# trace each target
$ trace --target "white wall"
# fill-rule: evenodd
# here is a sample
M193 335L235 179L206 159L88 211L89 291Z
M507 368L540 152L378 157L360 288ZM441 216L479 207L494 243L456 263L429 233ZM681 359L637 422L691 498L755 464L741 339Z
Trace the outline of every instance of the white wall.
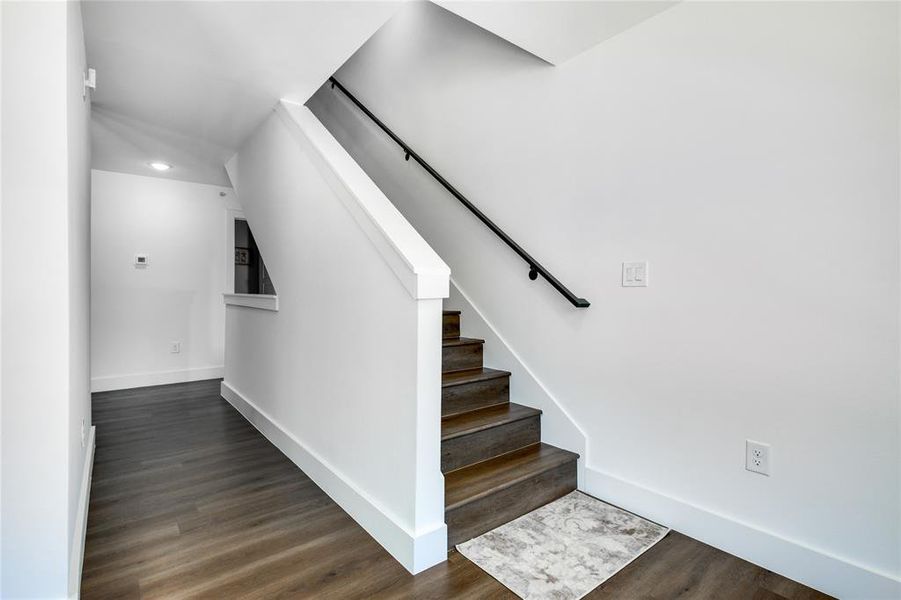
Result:
M97 90L98 109L94 116L94 167L104 170L142 174L153 155L166 158L176 166L160 177L229 186L223 164L259 124L280 97L304 102L325 78L337 68L404 3L398 0L343 0L338 2L276 1L252 2L88 2L85 7L88 53L102 80L112 83Z
M91 152L90 129L91 108L90 99L84 96L84 74L87 68L80 2L67 2L67 35L66 39L67 79L68 221L68 283L69 365L68 476L69 502L68 511L69 567L69 596L75 594L79 588L90 480L85 477L86 460L93 458L90 383L91 362L90 322L91 300Z
M81 424L90 429L90 401L87 370L89 282L88 167L90 159L87 130L90 101L82 98L81 78L85 67L79 3L4 3L2 27L2 252L2 389L2 486L2 541L2 597L64 598L72 592L72 563L79 569L84 522L78 518L79 506L86 506L85 467L90 465L91 445L81 443Z
M440 426L441 300L448 292L448 269L305 107L284 104L250 137L226 167L278 293L278 312L228 305L226 322L226 370L223 394L409 570L416 572L446 559L446 532L443 509L443 482L440 470Z
M588 450L584 489L840 597L894 597L901 574L899 464L899 107L898 6L894 3L686 3L680 4L555 68L432 5L410 4L372 38L337 74L340 81L567 285L593 303L587 310L574 309L546 283L527 280L527 266L379 133L337 92L324 87L308 104L453 270L455 283L586 433ZM749 438L772 444L773 475L765 477L744 470L744 441ZM620 288L621 262L650 260L650 288Z
M560 64L675 4L673 1L645 0L564 1L554 0L493 0L489 2L477 0L435 0L436 4L450 11L554 65Z
M3 28L2 23L3 3L0 3L0 435L2 435L3 428L2 423L3 408L2 385L2 324L3 320L2 305L2 288L3 284L2 271L2 223L3 189L2 182L3 162L2 157L3 153L2 132L2 101L3 95L2 59L3 53L2 34ZM3 565L3 519L2 488L0 488L0 565ZM0 486L3 481L3 448L2 439L0 439ZM3 589L3 570L0 566L0 594Z
M92 223L92 386L98 391L221 377L224 363L225 312L221 294L226 291L225 258L231 255L226 245L226 210L239 207L231 188L96 170L92 172L93 190ZM136 269L133 256L140 253L149 254L149 266ZM170 353L170 342L181 341L181 353Z

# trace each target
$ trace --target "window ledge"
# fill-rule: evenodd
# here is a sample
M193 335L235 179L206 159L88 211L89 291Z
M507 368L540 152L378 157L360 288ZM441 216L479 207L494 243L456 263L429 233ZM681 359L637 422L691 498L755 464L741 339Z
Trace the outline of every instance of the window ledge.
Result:
M277 295L251 294L224 293L223 297L226 305L239 306L264 310L275 311L279 310Z

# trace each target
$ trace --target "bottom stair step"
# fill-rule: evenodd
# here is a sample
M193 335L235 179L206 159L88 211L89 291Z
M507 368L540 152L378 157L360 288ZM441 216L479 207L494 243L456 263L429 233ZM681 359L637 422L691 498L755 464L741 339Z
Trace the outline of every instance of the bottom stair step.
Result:
M510 521L558 498L576 489L578 455L543 443L539 443L483 462L448 473L445 477L445 516L448 529L448 548L452 547Z

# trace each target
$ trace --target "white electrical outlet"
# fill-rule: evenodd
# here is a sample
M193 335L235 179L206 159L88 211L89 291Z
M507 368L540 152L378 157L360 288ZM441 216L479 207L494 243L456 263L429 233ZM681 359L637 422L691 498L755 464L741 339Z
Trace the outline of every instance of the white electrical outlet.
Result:
M180 353L181 346L181 342L179 341L175 341L170 343L170 353Z
M771 463L770 458L770 445L750 440L746 440L746 470L764 475L769 476Z
M622 268L622 287L648 287L648 262L624 262Z

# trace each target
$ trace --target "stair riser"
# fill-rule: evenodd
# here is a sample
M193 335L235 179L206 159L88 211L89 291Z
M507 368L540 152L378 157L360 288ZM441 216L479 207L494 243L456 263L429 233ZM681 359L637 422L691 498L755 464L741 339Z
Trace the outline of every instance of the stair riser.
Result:
M466 504L446 513L446 522L448 530L448 549L510 521L567 494L576 489L577 483L576 461L573 460L519 483L475 501Z
M450 315L445 314L443 317L443 339L452 339L460 337L460 314Z
M463 344L443 347L443 353L442 368L443 372L448 372L482 368L483 362L483 344Z
M540 442L540 414L532 417L490 428L485 430L451 439L442 442L442 472L446 472L476 463Z
M509 376L491 379L442 388L442 416L446 416L498 404L509 402Z

